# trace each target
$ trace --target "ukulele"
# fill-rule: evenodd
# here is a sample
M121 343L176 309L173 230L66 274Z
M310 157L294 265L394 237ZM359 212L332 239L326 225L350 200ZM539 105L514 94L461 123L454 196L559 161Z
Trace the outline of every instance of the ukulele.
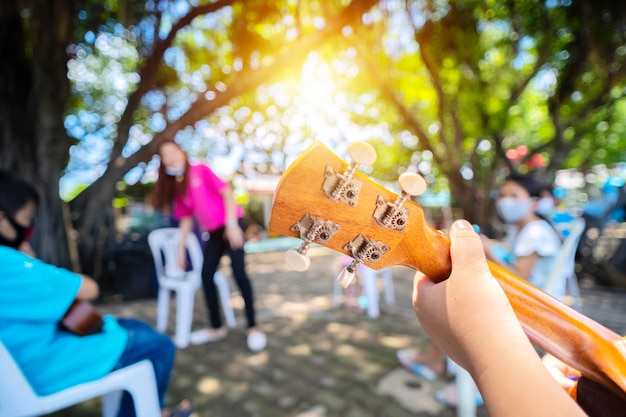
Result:
M448 278L451 272L450 241L448 237L434 228L426 221L421 206L410 199L426 190L426 182L417 174L404 174L398 179L403 193L397 195L376 184L356 169L361 165L371 165L377 157L374 149L366 143L352 143L348 151L353 162L347 164L320 142L315 142L290 165L279 181L274 197L269 226L270 232L302 239L302 245L286 252L286 262L295 269L304 271L311 263L306 253L312 243L316 243L352 257L354 261L339 275L338 280L344 287L350 284L359 263L377 270L395 265L404 265L420 271L437 283ZM488 260L491 272L505 292L525 332L533 344L581 372L582 376L578 384L578 403L589 413L583 404L588 392L602 392L612 399L621 411L626 410L626 344L619 335Z
M103 323L103 318L89 302L78 300L74 300L66 313L59 323L62 328L79 336L84 336L96 333L101 330Z

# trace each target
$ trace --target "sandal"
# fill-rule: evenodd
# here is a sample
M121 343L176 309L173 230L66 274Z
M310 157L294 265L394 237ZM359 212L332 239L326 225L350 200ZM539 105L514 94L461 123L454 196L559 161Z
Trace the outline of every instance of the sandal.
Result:
M416 352L410 349L401 349L396 352L397 358L403 367L420 377L430 382L436 381L438 377L437 373L431 368L423 363L415 362Z
M197 345L206 343L219 341L223 339L227 336L228 332L226 328L222 327L217 329L204 329L195 331L191 333L190 338L190 344Z
M440 389L435 392L435 399L446 406L455 408L458 407L459 400L458 396L458 392L457 388L455 384L449 384L444 387ZM475 390L474 395L474 401L476 406L483 406L484 402L478 390Z
M194 408L192 407L188 409L180 409L176 406L172 411L170 415L170 417L190 417L194 411Z
M191 405L188 400L183 400L177 405L172 408L169 417L190 417L195 410Z

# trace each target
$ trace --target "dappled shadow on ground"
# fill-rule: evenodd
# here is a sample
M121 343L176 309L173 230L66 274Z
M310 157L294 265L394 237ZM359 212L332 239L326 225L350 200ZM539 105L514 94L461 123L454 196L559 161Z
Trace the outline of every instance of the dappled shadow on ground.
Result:
M432 393L436 386L423 381L399 367L395 355L397 348L418 346L427 340L419 327L411 306L412 271L407 268L394 268L395 306L381 305L382 311L379 319L369 319L364 312L332 307L333 281L338 271L336 265L337 255L323 248L311 250L312 265L308 271L301 273L294 272L284 265L282 252L252 254L248 256L249 271L255 287L259 322L268 335L268 348L260 353L250 353L245 344L245 319L242 302L235 284L231 279L232 298L238 324L223 341L178 350L168 398L172 404L185 397L191 400L199 417L281 416L290 417L385 416L454 416L456 411L439 406L432 399ZM141 300L100 306L100 311L118 316L132 316L155 323L156 300ZM54 416L101 416L99 401L89 401ZM206 327L208 322L202 295L197 293L193 329ZM171 304L169 332L173 331L175 302ZM224 271L230 275L228 266L224 264Z
M232 300L237 318L237 325L224 341L179 349L167 401L174 404L183 398L189 398L195 407L197 417L341 417L363 416L426 417L451 417L456 415L456 410L443 407L433 401L433 392L446 381L431 384L412 375L398 366L395 353L398 348L423 346L429 340L420 329L411 306L413 271L402 267L393 267L396 304L390 307L381 302L381 317L370 320L364 312L332 307L333 281L338 271L336 254L324 248L314 248L310 270L300 273L294 272L284 265L282 252L257 253L248 255L249 270L255 288L259 322L268 335L268 348L261 353L253 353L246 348L243 303L231 279ZM623 318L626 311L626 294L583 289L584 313L622 335L626 331ZM141 300L116 304L101 305L99 310L118 316L132 316L155 324L156 300ZM56 417L67 416L95 417L101 415L99 401L93 400L52 415ZM197 292L193 328L198 329L208 325L202 294ZM169 331L173 332L175 303L171 304ZM485 409L480 407L478 417L486 416ZM230 276L226 261L223 270Z

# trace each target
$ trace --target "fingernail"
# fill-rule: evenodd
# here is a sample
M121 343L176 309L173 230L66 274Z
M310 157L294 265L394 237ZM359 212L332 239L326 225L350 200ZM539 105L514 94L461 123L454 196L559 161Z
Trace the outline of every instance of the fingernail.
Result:
M472 229L472 225L467 221L463 219L459 220L457 220L457 221L453 223L452 228L456 230L468 229Z

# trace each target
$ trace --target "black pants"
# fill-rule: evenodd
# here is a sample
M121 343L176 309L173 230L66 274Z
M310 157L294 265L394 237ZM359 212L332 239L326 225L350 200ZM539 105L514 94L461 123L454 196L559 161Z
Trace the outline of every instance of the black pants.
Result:
M209 314L210 323L212 328L220 328L222 325L222 320L217 287L214 282L214 275L217 270L222 255L227 252L230 256L233 275L244 300L246 316L249 328L256 326L255 315L255 311L253 301L253 290L245 268L245 253L243 248L232 250L224 234L226 228L222 227L214 231L210 232L210 239L205 243L204 254L204 260L202 272L202 277L205 299ZM243 228L241 221L239 226Z

